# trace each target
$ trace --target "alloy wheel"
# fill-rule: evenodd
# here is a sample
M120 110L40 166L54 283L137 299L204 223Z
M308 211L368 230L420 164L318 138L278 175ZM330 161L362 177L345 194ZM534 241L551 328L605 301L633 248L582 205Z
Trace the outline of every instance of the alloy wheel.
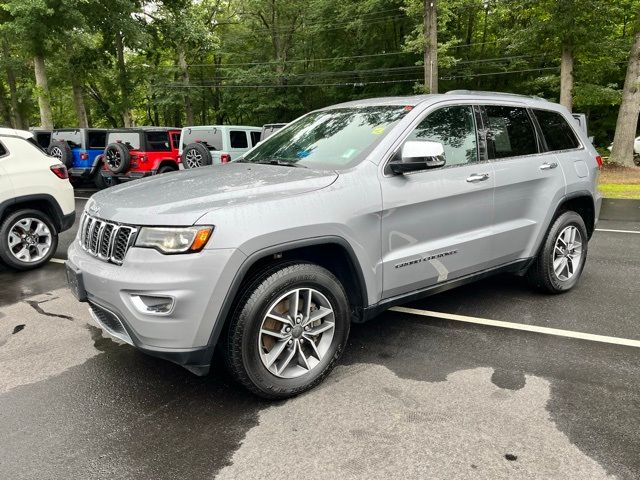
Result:
M8 242L10 252L17 260L27 263L34 263L39 261L46 257L50 252L53 241L53 236L48 226L42 221L36 218L24 218L19 220L9 229Z
M554 247L553 254L553 267L556 277L562 281L566 281L570 279L577 273L582 257L582 237L577 227L571 225L564 228L557 237Z
M192 148L187 152L185 156L185 160L189 168L195 168L203 166L202 161L202 155Z
M312 288L300 288L288 291L272 303L263 319L258 337L258 347L263 365L274 375L281 378L295 378L305 374L317 367L326 355L331 345L335 330L335 316L333 307L324 294Z

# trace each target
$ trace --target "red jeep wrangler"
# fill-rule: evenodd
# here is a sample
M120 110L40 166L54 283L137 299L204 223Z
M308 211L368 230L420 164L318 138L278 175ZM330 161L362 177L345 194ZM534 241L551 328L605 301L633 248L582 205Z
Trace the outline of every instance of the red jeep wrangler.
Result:
M136 127L109 131L107 135L107 144L103 156L103 165L101 173L107 185L113 185L123 181L133 180L157 174L178 170L180 161L178 149L181 130L176 128L160 127Z

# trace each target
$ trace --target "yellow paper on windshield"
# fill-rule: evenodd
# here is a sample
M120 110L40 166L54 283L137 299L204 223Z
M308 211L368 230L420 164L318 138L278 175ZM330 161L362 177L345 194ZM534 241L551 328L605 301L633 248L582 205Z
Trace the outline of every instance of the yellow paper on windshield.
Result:
M380 135L381 134L385 131L385 127L383 126L379 126L372 129L372 134L376 135Z

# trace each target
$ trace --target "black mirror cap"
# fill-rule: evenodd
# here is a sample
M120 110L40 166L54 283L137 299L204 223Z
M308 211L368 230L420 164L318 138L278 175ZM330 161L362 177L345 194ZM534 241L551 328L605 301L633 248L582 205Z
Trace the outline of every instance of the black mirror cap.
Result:
M407 161L403 161L400 159L395 159L390 162L389 165L390 170L395 174L399 175L412 172L425 170L435 168L445 167L446 161L443 157L430 157L428 158L412 158Z

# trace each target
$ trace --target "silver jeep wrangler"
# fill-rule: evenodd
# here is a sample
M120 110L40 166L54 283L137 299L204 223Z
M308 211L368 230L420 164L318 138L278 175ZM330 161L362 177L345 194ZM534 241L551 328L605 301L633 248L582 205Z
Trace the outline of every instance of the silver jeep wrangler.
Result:
M540 99L504 94L453 92L449 94L361 100L317 110L294 121L232 163L163 175L99 192L87 203L76 241L70 246L67 267L69 284L80 301L88 302L94 318L106 332L152 355L171 360L202 376L208 372L215 348L222 353L233 376L251 391L266 398L284 398L316 386L331 370L346 345L351 322L363 322L394 305L451 288L500 271L527 275L535 286L550 293L562 293L575 286L585 265L588 243L601 208L596 186L601 159L564 107Z

